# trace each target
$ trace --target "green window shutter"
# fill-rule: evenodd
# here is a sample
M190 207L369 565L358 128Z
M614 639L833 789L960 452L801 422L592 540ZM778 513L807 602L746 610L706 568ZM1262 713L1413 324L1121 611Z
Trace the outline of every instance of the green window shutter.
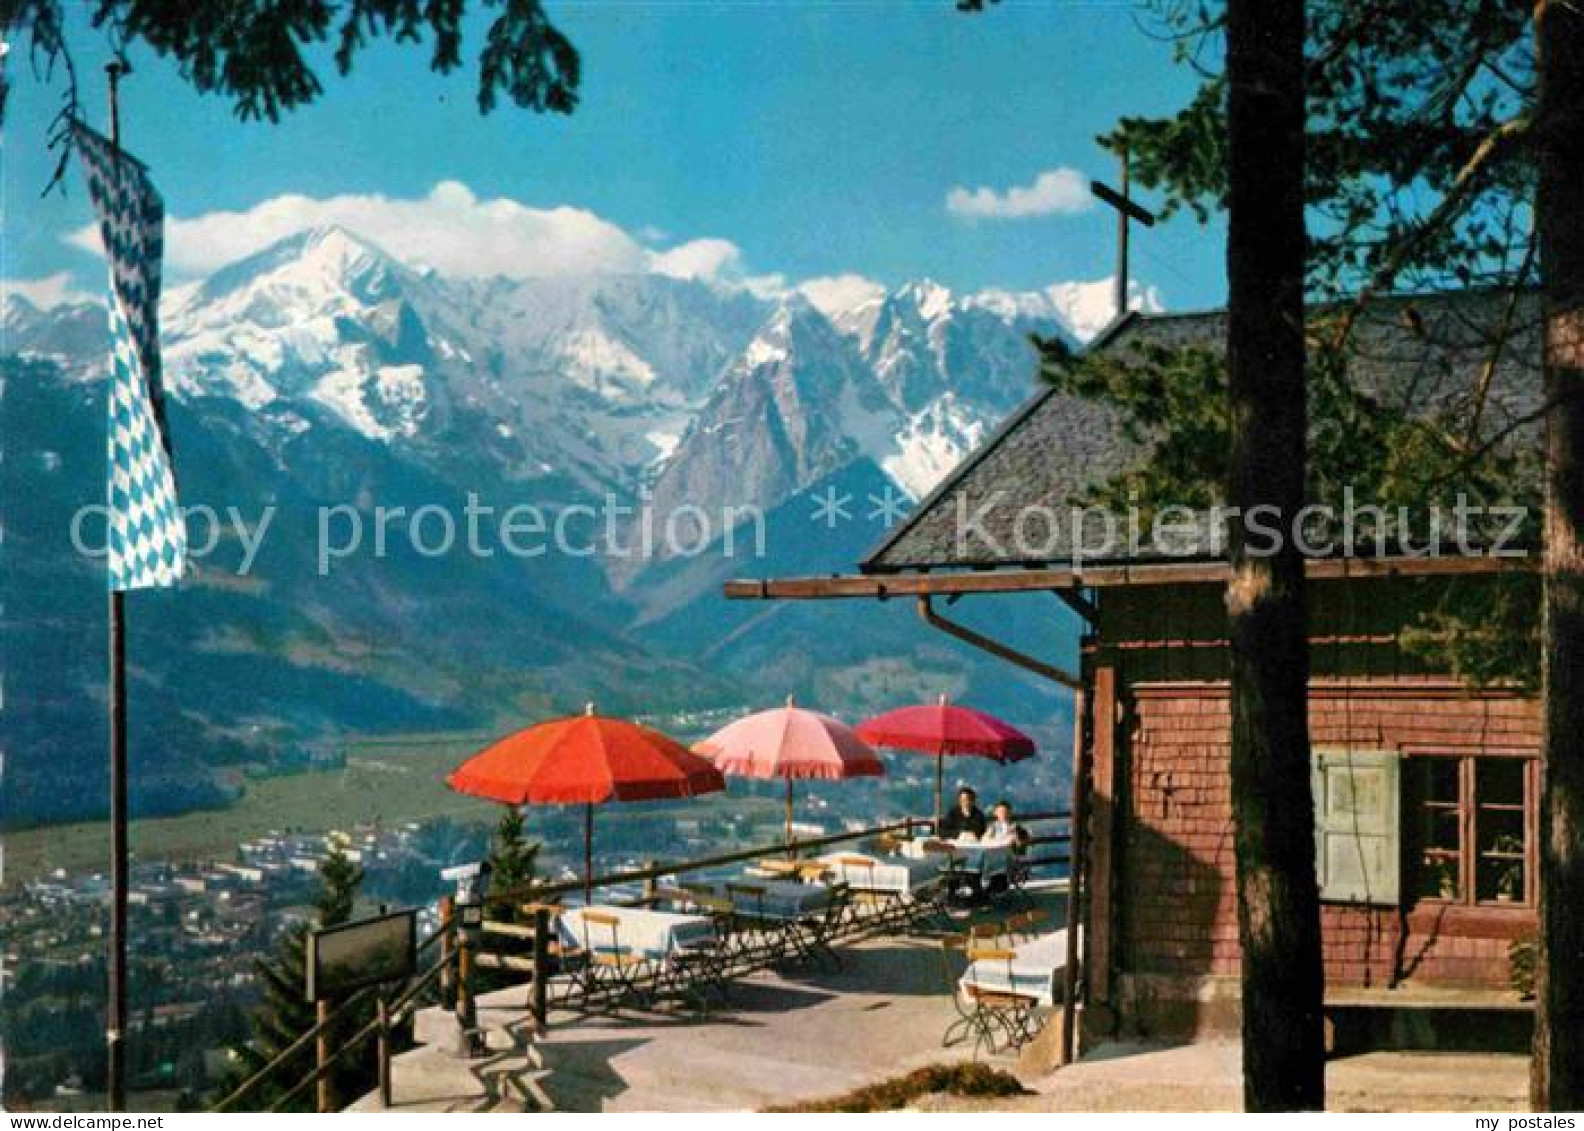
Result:
M1312 781L1316 810L1317 870L1322 901L1396 906L1400 896L1400 757L1393 751L1317 748L1312 755Z

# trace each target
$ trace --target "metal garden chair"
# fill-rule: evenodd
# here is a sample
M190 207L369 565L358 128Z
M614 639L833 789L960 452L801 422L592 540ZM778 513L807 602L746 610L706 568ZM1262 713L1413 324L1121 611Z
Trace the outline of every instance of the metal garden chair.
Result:
M768 914L765 907L766 888L757 885L734 883L727 883L726 890L734 906L738 927L739 951L751 967L772 966L787 958L790 947L787 923Z
M844 855L833 861L841 871L841 879L849 884L851 891L851 911L848 920L859 930L874 928L889 928L902 923L908 916L902 893L879 886L875 876L877 863L869 857L856 855Z
M627 1001L648 1004L649 998L647 983L652 972L652 965L649 959L629 946L622 945L620 934L621 918L615 914L586 908L581 914L587 969L587 988L591 999L608 994L615 1006Z
M975 1061L982 1052L993 1053L1021 1048L1033 1035L1033 999L1017 993L962 983L961 976L973 964L1006 962L1007 984L1012 985L1012 963L1016 953L1011 949L979 946L969 935L949 935L941 940L942 969L957 1017L947 1028L942 1037L942 1048L973 1038Z

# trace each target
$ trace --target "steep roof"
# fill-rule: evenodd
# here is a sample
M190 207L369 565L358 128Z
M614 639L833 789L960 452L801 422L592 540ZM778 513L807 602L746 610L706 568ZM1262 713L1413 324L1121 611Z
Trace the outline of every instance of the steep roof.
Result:
M1216 557L1199 549L1210 542L1205 518L1140 554L1126 536L1126 518L1091 509L1074 516L1089 492L1146 463L1152 446L1127 438L1118 412L1110 406L1045 388L1029 399L947 477L870 554L860 567L867 573L918 569L1011 567ZM1412 415L1444 421L1466 419L1488 369L1482 435L1500 435L1506 448L1540 443L1539 307L1532 295L1512 302L1508 292L1480 291L1386 298L1369 305L1356 328L1351 376L1357 385L1387 405L1400 405ZM1223 348L1227 323L1224 310L1176 314L1130 314L1114 323L1090 346L1090 352L1133 353L1141 346ZM1504 326L1508 343L1491 366L1494 329Z

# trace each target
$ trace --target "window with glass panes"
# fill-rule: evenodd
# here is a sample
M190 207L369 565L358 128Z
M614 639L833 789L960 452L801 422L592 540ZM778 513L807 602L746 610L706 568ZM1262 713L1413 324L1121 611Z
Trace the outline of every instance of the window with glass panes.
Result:
M1534 852L1533 821L1538 793L1538 760L1532 755L1415 754L1407 759L1405 800L1411 841L1408 856L1413 894L1418 900L1470 905L1532 905L1534 901Z

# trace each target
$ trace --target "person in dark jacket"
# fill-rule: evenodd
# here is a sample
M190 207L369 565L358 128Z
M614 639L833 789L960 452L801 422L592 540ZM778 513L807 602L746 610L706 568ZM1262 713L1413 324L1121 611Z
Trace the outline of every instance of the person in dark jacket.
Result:
M976 840L984 835L987 825L985 814L978 806L976 792L967 786L959 790L955 807L943 816L937 835L943 840L956 840L969 833Z

